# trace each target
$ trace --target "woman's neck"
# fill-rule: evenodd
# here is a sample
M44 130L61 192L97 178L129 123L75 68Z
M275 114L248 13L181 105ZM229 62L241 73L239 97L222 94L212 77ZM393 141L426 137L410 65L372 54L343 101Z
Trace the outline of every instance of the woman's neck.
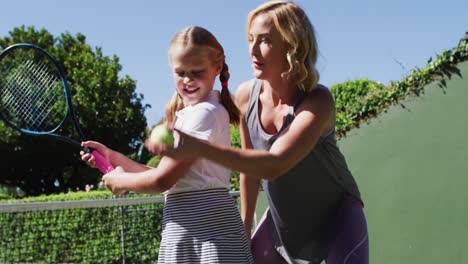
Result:
M292 104L297 96L298 91L297 87L294 87L288 82L284 80L271 82L267 80L262 80L262 91L266 97L271 98L273 105L286 104Z

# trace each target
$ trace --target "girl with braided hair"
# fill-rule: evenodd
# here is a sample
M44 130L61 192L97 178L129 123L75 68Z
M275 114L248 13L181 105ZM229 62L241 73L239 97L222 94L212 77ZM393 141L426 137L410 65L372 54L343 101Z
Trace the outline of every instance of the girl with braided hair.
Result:
M101 153L117 168L113 171L103 176L103 183L115 194L130 191L148 193L164 193L166 199L163 214L162 238L159 252L158 263L253 263L249 242L238 210L235 202L229 194L230 184L230 171L224 167L205 159L189 159L179 160L166 156L162 157L157 168L153 168L137 163L97 142L89 141L82 145L96 149ZM166 108L166 121L172 124L178 130L197 139L219 145L230 146L230 123L237 124L239 120L239 112L228 89L229 71L225 59L224 50L215 37L206 29L194 26L183 29L174 36L169 47L169 55L176 91ZM82 152L82 159L92 166L96 163L91 155ZM218 74L221 85L221 92L213 89ZM175 146L181 144L179 135L174 132Z

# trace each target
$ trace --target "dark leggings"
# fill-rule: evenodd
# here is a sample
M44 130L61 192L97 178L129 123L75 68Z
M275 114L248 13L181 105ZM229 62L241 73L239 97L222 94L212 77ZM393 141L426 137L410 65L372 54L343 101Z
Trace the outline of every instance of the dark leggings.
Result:
M341 206L333 223L330 233L328 257L326 259L327 264L369 264L369 249L367 229L367 225L362 206L357 200L349 196L345 198ZM255 263L260 264L267 263L271 264L288 263L277 251L273 246L269 239L266 222L272 220L265 214L253 236L251 241L252 251Z

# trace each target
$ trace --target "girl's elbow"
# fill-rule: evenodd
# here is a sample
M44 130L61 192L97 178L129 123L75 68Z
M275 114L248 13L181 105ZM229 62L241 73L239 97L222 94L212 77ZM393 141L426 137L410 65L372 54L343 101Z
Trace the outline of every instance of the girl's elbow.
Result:
M163 177L160 177L156 179L155 180L153 183L154 188L152 188L156 190L156 192L161 193L166 191L170 189L175 183Z

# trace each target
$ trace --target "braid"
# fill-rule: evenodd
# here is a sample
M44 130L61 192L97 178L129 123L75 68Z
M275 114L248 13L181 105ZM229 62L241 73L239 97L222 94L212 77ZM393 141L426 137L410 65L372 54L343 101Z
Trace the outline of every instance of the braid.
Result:
M222 84L225 83L227 83L230 77L229 69L227 64L224 61L223 63L223 67L219 76L219 80L220 80Z
M232 96L228 88L228 81L230 77L229 69L227 64L223 61L223 67L219 76L219 79L222 85L221 94L221 103L227 110L229 114L230 122L231 123L235 125L238 125L240 120L240 112L233 100Z

